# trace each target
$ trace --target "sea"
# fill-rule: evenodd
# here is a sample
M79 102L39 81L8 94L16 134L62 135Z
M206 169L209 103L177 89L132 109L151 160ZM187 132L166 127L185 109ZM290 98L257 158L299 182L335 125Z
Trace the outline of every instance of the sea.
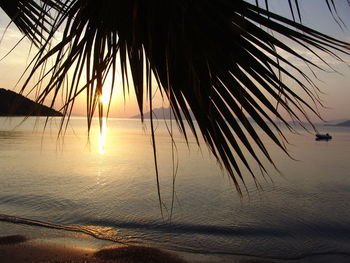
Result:
M23 234L34 240L43 240L59 244L70 244L94 248L124 244L154 246L194 258L226 262L238 257L253 257L284 262L317 262L321 258L327 258L328 262L350 262L350 128L316 125L318 131L331 134L334 139L327 141L315 141L315 131L297 126L293 132L281 126L287 141L288 155L277 147L255 126L258 134L267 147L276 167L265 159L256 146L254 147L266 167L267 173L262 172L256 164L249 158L255 179L246 169L242 169L244 183L239 179L242 195L238 193L232 180L210 152L200 137L199 144L188 129L187 142L173 121L155 120L155 138L159 185L159 196L158 191L150 124L148 120L143 123L137 119L103 119L101 127L97 118L93 122L89 133L86 119L82 117L72 117L68 125L61 130L60 118L51 118L46 123L46 118L0 117L0 235Z

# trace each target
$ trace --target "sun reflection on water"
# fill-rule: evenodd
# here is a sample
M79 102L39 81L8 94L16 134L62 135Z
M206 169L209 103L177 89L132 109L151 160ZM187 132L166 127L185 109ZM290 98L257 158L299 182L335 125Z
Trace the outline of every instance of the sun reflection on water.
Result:
M107 128L106 121L106 117L103 117L102 120L102 125L99 132L99 147L98 151L100 155L104 155L105 153L106 138Z

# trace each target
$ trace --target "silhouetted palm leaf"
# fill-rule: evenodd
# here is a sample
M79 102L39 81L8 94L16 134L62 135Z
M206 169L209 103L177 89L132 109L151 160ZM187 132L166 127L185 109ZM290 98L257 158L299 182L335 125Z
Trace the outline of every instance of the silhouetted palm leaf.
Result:
M22 32L32 40L35 45L39 46L47 40L47 34L49 34L54 25L55 20L51 16L51 12L62 12L64 7L63 3L59 1L45 0L36 1L34 0L0 0L0 6L4 11L11 19Z
M157 82L163 95L169 102L180 129L187 138L184 121L188 123L191 132L198 138L190 109L195 117L201 134L214 155L230 174L240 193L239 178L244 182L240 162L254 175L244 153L244 147L261 167L265 169L256 152L260 152L273 164L269 153L250 121L250 117L275 144L285 151L283 134L276 123L282 121L286 127L291 128L281 113L285 112L298 122L307 117L307 110L319 115L314 106L320 103L316 93L312 90L317 86L297 66L287 59L287 55L296 58L310 66L320 67L291 47L292 43L311 53L327 65L321 56L327 54L339 59L337 52L348 54L348 44L301 25L302 18L297 1L289 1L294 21L270 12L266 3L265 8L241 0L178 0L174 1L154 0L145 1L135 0L126 1L108 0L95 1L91 0L55 1L65 8L58 13L55 24L64 24L62 40L51 48L44 46L35 58L28 80L24 85L23 91L35 72L39 72L49 59L54 59L53 67L43 70L41 81L48 81L37 101L43 103L49 94L53 94L52 106L69 75L69 88L65 98L64 114L70 115L76 96L86 89L88 122L89 128L96 108L103 114L102 105L99 100L108 72L113 71L112 91L118 63L120 63L124 92L128 86L131 75L141 115L144 100L148 99L152 108L152 95L155 89L153 82ZM19 23L20 28L34 39L41 37L40 33ZM325 0L330 10L340 24L333 0ZM294 88L288 85L280 78L281 74L294 81ZM81 79L86 75L85 85L81 85ZM181 112L185 116L185 120L181 119Z

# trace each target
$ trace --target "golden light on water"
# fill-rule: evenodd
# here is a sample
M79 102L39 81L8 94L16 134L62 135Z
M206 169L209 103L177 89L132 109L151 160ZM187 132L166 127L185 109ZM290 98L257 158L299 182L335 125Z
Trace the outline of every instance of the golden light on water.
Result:
M98 151L100 155L104 155L105 153L106 138L107 130L106 117L103 117L102 120L102 125L100 129L99 130L99 149Z
M106 120L107 122L106 117L102 117L102 122L101 126L99 130L99 149L98 151L100 155L104 155L105 153L106 137L107 129ZM102 90L102 93L99 98L100 103L102 103L103 108L107 108L109 103L110 103L111 97L111 85L105 85Z

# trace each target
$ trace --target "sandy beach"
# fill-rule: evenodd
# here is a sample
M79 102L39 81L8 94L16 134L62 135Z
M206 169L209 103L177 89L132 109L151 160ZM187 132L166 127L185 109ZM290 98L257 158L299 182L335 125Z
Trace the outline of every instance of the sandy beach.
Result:
M26 237L22 235L10 235L8 236L0 236L0 262L3 263L324 263L333 262L344 263L349 261L347 255L341 254L330 254L316 255L304 258L287 260L258 258L249 256L237 255L228 259L212 258L198 254L198 255L187 256L174 252L146 246L124 245L104 247L97 249L82 247L71 245L50 243L48 240L42 239L38 242L37 240L30 240Z
M39 243L28 240L25 236L19 235L13 235L0 237L0 263L58 263L106 263L110 262L119 263L178 263L218 263L218 261L196 260L186 260L172 252L162 250L155 248L143 246L118 246L99 249L95 249L53 244L43 242ZM256 259L238 259L229 261L220 261L220 263L230 262L237 263L272 263L277 261L262 260Z
M0 237L0 259L1 263L25 263L30 262L51 263L89 263L112 262L128 263L139 262L163 262L184 263L187 262L178 256L172 253L153 248L137 246L122 246L110 248L104 248L99 250L95 249L52 244L38 243L32 242L25 237L20 235L8 236Z

